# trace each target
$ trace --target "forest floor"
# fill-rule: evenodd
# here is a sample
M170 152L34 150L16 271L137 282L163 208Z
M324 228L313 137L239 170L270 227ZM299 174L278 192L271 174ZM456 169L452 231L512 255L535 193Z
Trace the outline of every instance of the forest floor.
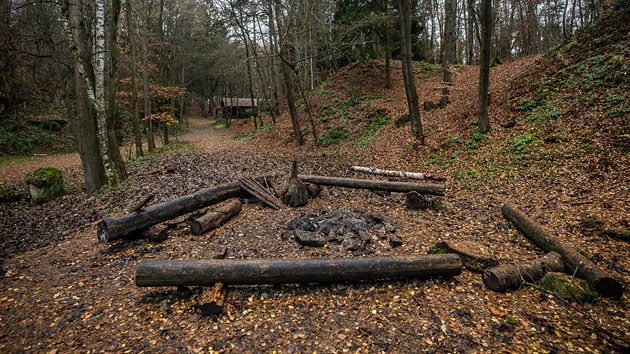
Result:
M474 135L474 125L477 67L456 67L449 106L422 114L428 145L414 148L408 124L396 125L394 121L404 113L404 94L398 62L394 67L394 90L382 89L383 63L377 60L353 65L332 76L312 99L320 120L321 147L316 147L312 138L302 148L293 145L289 120L284 116L274 127L251 133L251 122L237 124L228 129L214 129L190 109L190 133L179 138L178 149L129 161L130 177L116 187L88 197L81 190L79 165L73 162L63 166L74 189L70 194L44 205L0 204L1 267L0 290L0 351L5 352L316 352L622 352L612 342L627 345L630 334L627 294L621 300L601 299L594 303L568 304L529 285L499 294L484 287L480 273L465 269L458 277L322 285L228 286L223 314L203 317L196 306L198 289L187 292L171 288L138 288L133 281L137 265L143 259L211 259L227 247L227 259L364 257L334 243L321 248L302 246L284 235L288 222L307 213L356 209L390 218L403 245L397 248L382 240L373 240L370 256L425 255L438 241L470 241L503 262L531 259L543 254L501 215L500 206L507 201L515 204L553 233L582 252L628 288L630 281L630 245L603 234L603 229L627 230L629 218L629 153L621 153L603 136L589 129L589 122L562 115L550 125L536 125L513 107L524 102L512 100L512 89L534 65L545 65L544 59L536 56L493 67L491 122L495 128L489 135ZM155 192L154 204L243 177L271 174L286 177L292 159L298 160L301 174L379 179L348 170L352 164L431 173L446 178L447 196L430 198L443 207L418 211L405 208L405 195L327 187L304 208L273 210L256 203L246 203L241 213L222 227L197 237L186 227L172 229L164 242L137 239L98 243L95 226L103 217L121 215L145 196ZM441 91L440 72L417 67L418 87L423 100L438 101ZM154 234L165 228L162 223L146 231ZM332 143L333 132L341 132L341 139ZM307 125L305 113L301 110L303 127ZM596 116L595 109L583 110Z

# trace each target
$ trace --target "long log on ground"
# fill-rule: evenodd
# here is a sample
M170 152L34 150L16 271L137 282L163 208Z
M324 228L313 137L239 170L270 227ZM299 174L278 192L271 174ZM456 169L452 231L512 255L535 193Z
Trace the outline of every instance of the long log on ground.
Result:
M533 283L540 279L548 272L562 272L564 269L564 263L560 254L554 252L550 252L536 259L529 260L500 265L492 268L486 269L483 274L483 282L488 288L494 291L500 291L521 286L525 282Z
M243 260L146 260L139 263L136 274L136 286L208 286L217 282L232 285L245 285L268 284L356 282L366 280L433 277L440 276L455 276L461 273L462 264L460 258L453 254L437 254L431 255L394 257L325 259L277 259Z
M187 222L191 229L192 234L196 235L200 235L210 230L217 228L236 215L242 210L242 203L237 199L233 199L226 203L226 204L209 211L202 216L196 219L187 221Z
M579 253L575 248L563 243L537 223L515 207L505 203L502 207L502 214L509 220L533 242L539 247L547 252L556 252L561 255L567 268L571 274L575 273L577 277L585 280L591 284L598 292L601 296L620 299L623 294L623 288L620 282L610 276L588 259Z
M97 235L100 242L106 242L124 237L154 225L185 214L201 208L209 206L231 198L240 196L242 192L239 182L235 182L202 189L192 194L180 197L173 200L153 205L140 210L117 217L111 218L104 218L98 225Z
M405 182L399 182L372 180L355 179L334 177L303 175L298 175L298 178L304 182L320 185L334 186L350 188L376 190L407 193L414 191L421 194L441 195L445 195L445 186L440 184L421 184Z
M444 179L435 176L431 174L428 174L416 172L411 172L391 170L380 169L372 167L358 166L351 166L351 170L370 174L381 175L385 176L406 178L415 179L430 179L439 181Z

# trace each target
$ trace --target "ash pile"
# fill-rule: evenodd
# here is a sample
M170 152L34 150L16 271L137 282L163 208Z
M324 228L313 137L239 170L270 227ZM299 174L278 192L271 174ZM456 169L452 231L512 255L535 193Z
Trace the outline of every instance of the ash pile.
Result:
M396 226L391 219L368 213L362 210L356 210L342 209L344 210L332 211L322 210L303 214L299 217L286 222L286 229L283 233L283 238L293 239L303 246L314 247L339 247L356 255L366 255L374 253L377 247L387 248L402 246L402 240L396 236Z

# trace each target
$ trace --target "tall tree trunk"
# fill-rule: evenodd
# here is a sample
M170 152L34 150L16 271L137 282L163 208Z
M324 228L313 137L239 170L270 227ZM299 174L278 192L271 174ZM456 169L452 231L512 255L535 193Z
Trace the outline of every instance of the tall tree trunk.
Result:
M107 132L109 155L114 165L117 176L121 179L125 179L127 174L126 170L116 137L115 123L118 112L118 105L116 97L118 82L118 57L117 38L120 9L121 5L120 0L112 0L112 7L111 18L108 29L109 61L109 70L107 100Z
M489 131L490 125L489 126L488 108L490 99L489 94L490 64L492 33L492 0L482 0L481 17L481 30L482 34L480 62L480 71L478 91L478 126L480 132L485 133Z
M290 49L288 44L285 39L282 27L282 12L280 0L275 0L275 11L277 26L278 37L280 44L280 51L281 65L287 97L287 104L289 108L296 145L300 146L304 144L304 140L302 134L299 124L297 113L294 100L293 85L291 75L291 71L288 62L290 62Z
M442 93L442 98L440 104L443 108L449 101L449 87L452 83L452 78L451 65L455 63L456 58L457 16L457 0L445 0L445 12L446 18L443 49L443 59L442 63L443 69L443 79L444 87Z
M385 0L384 4L385 8L386 21L385 26L385 53L386 74L385 87L390 90L393 86L391 74L391 67L392 51L391 36L390 19L391 21L390 15L389 0Z
M248 80L248 87L251 104L252 110L252 117L254 126L254 130L258 130L257 116L255 111L254 113L255 107L255 102L253 85L253 75L251 62L250 57L250 51L247 38L247 33L243 32L243 36L245 40L244 44L246 51L247 68Z
M86 37L86 32L83 14L83 4L81 0L73 1L65 0L61 3L62 13L62 20L68 45L72 54L74 71L74 80L76 107L78 124L77 135L80 158L81 158L86 189L89 194L96 192L107 183L107 177L99 150L95 111L89 96L93 92L87 72L90 65Z
M113 182L113 174L110 162L108 142L107 114L105 106L105 60L106 56L105 47L105 0L95 0L95 28L94 51L94 94L97 119L99 147L106 173L109 179Z
M411 0L398 0L399 4L402 43L401 44L403 75L408 106L411 125L412 134L423 146L425 142L420 116L420 112L417 92L414 75L411 45Z
M132 114L131 121L135 147L137 157L144 156L142 144L142 132L140 126L138 101L137 64L137 52L135 31L135 27L133 19L131 0L125 0L125 17L126 17L130 48L131 76L132 93L131 102Z
M276 114L275 109L272 108L272 104L270 94L267 85L270 81L272 86L276 84L272 82L276 79L272 77L269 82L261 69L260 57L258 53L256 31L254 31L254 39L252 44L252 48L254 55L256 66L256 72L259 79L259 83L262 91L266 106L269 110L272 122L275 123L276 119ZM262 28L259 17L256 17L256 22L258 26L261 34L263 33ZM261 42L263 48L268 47L263 35L261 36ZM262 116L261 118L261 125L262 123Z
M475 17L474 4L474 0L467 0L467 14L466 35L467 65L472 65L474 62L474 37L475 39L474 30Z
M278 42L276 36L276 26L273 11L273 0L267 0L267 16L269 20L269 70L271 78L271 110L273 110L276 116L280 115L280 101L278 91L278 84L276 72L276 57L278 53L276 49ZM271 117L273 123L276 123L274 116L273 114Z
M144 15L143 24L142 42L143 58L143 83L144 105L144 113L148 146L149 153L155 150L155 142L153 132L153 127L151 115L151 95L149 75L148 43L149 9L149 5L147 0L143 0L143 17Z

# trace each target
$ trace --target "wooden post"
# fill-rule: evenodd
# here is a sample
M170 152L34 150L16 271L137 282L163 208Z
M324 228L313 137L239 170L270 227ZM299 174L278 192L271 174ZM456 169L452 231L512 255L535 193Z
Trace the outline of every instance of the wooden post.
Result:
M508 204L504 204L501 209L504 216L509 220L533 242L539 247L547 252L556 252L561 255L571 275L575 272L576 276L587 281L597 290L600 295L617 299L621 298L623 294L623 287L618 281L607 274L596 265L578 252L575 248L563 243L517 208Z
M368 180L344 178L306 175L298 175L298 178L304 182L320 185L335 186L350 188L376 190L407 193L414 191L421 194L441 195L445 195L445 186L438 184L421 184L405 182L399 182L372 180Z
M250 260L204 260L200 261L188 260L146 260L139 263L136 274L136 285L141 287L152 286L208 286L218 282L230 285L297 283L330 283L353 282L368 280L446 276L453 276L461 274L462 263L459 257L453 254L427 255L395 257L324 259L272 259Z

